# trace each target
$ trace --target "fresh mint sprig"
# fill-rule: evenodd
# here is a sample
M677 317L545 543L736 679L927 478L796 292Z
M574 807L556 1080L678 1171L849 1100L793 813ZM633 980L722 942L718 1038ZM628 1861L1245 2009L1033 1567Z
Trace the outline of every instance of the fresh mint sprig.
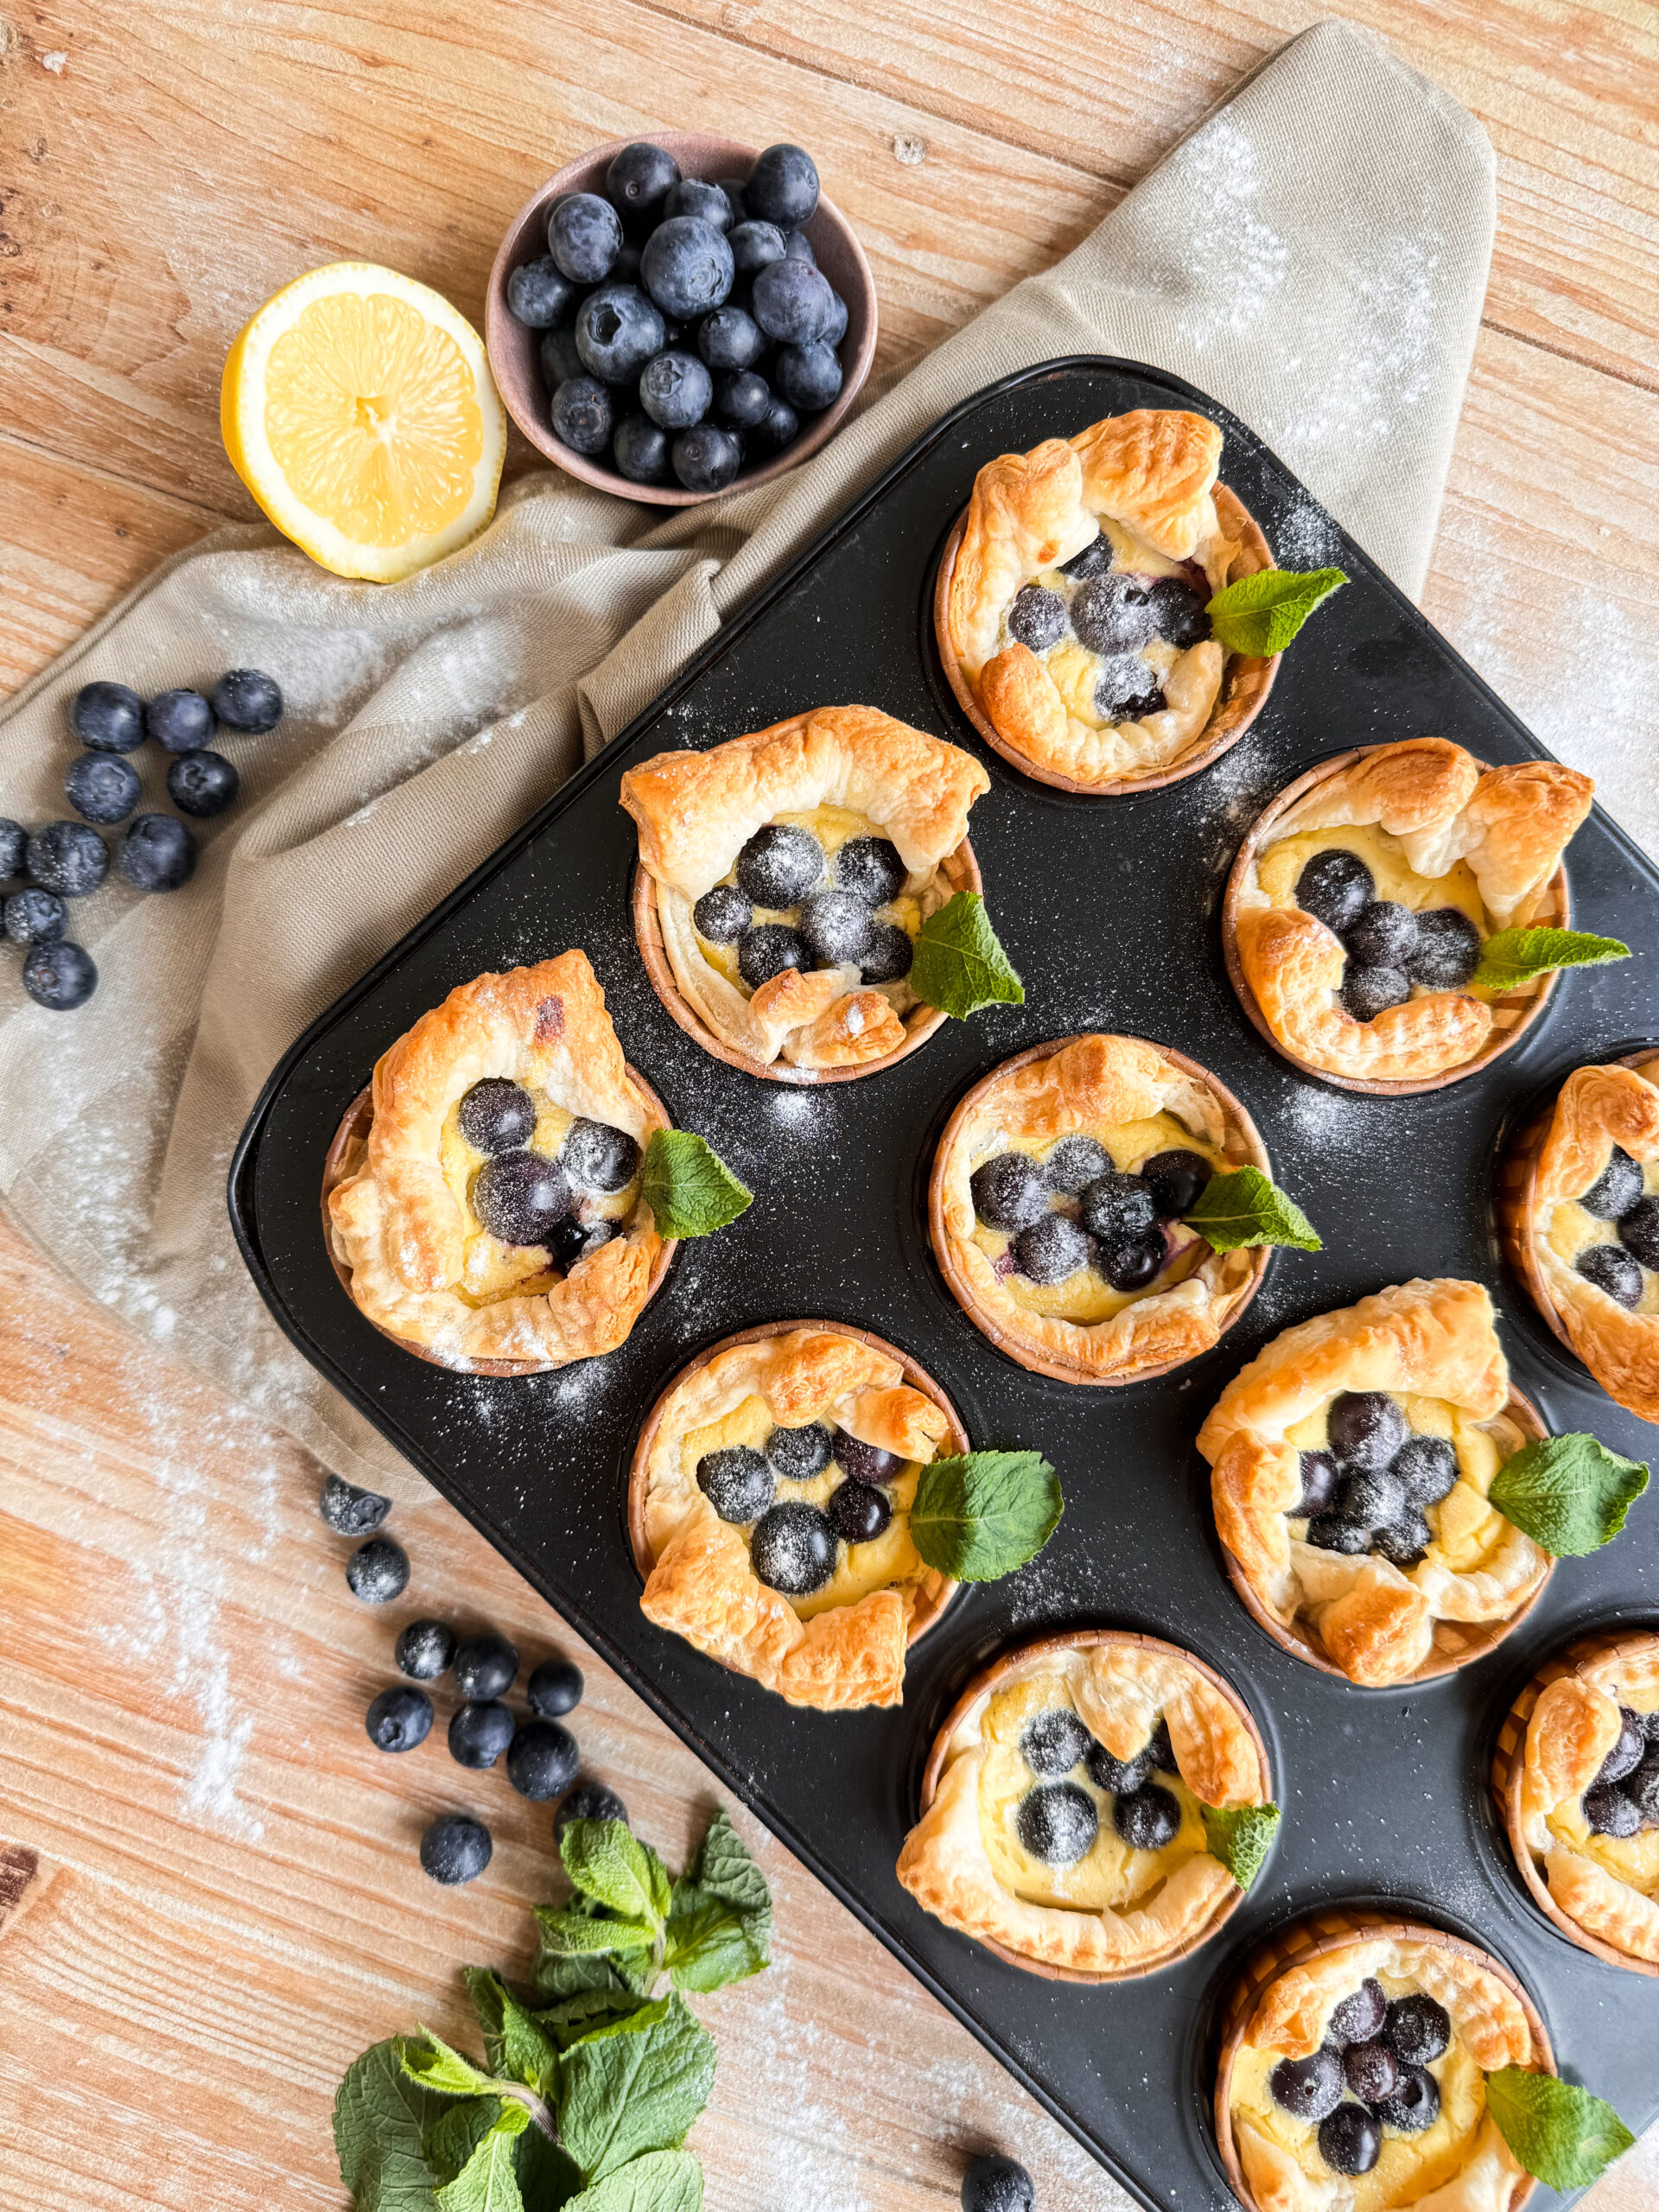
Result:
M713 1233L739 1217L753 1202L753 1195L700 1135L690 1131L659 1128L653 1133L646 1149L642 1175L642 1195L652 1211L658 1230L665 1238L696 1238Z
M1636 2140L1611 2104L1554 2075L1507 2065L1485 2076L1486 2106L1500 2133L1523 2170L1562 2193L1589 2185Z
M1035 1557L1052 1535L1064 1511L1064 1501L1054 1468L1036 1451L984 1451L934 1461L923 1470L911 1507L910 1534L914 1548L927 1565L960 1581L991 1581L1013 1573Z
M1212 1176L1185 1219L1217 1253L1263 1245L1280 1245L1313 1252L1322 1249L1322 1240L1300 1208L1259 1169L1249 1166Z
M1472 986L1500 992L1510 990L1548 973L1567 967L1609 964L1631 957L1630 948L1616 938L1568 930L1540 927L1500 931L1484 943L1480 963L1471 981Z
M923 922L913 945L910 983L918 1000L962 1020L981 1008L996 1003L1023 1004L1026 990L990 923L981 894L963 890Z
M1647 1491L1649 1467L1612 1452L1589 1433L1567 1433L1530 1444L1508 1460L1491 1481L1488 1503L1554 1557L1583 1556L1599 1549L1622 1532L1630 1507Z
M1350 580L1340 569L1328 568L1306 572L1274 569L1262 570L1227 585L1210 600L1206 608L1214 637L1228 650L1254 657L1270 657L1282 651L1293 641L1310 613Z

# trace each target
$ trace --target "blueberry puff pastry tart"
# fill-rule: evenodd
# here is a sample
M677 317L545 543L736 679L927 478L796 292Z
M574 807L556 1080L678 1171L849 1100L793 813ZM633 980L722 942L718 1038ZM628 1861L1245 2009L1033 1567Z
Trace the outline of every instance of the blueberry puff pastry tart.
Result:
M1536 1593L1552 1567L1548 1554L1489 1503L1487 1491L1500 1466L1541 1433L1526 1403L1513 1395L1486 1289L1470 1281L1417 1280L1284 1330L1228 1385L1198 1433L1198 1448L1211 1467L1212 1503L1230 1569L1264 1625L1299 1656L1319 1656L1354 1682L1377 1687L1446 1669L1449 1652L1471 1657L1482 1638L1437 1634L1437 1626L1509 1624Z
M645 1146L666 1117L626 1065L587 955L573 950L531 967L481 976L454 990L384 1054L374 1070L367 1136L354 1136L326 1205L332 1251L359 1308L383 1332L444 1365L510 1363L510 1372L550 1369L613 1350L623 1342L663 1272L669 1251L639 1192Z
M980 880L966 841L969 808L989 787L986 772L969 754L870 707L823 707L702 752L665 753L623 774L620 798L638 826L640 861L634 899L636 932L654 983L677 1020L715 1054L752 1071L798 1080L856 1075L921 1042L944 1017L918 1001L909 982L914 938L927 917Z

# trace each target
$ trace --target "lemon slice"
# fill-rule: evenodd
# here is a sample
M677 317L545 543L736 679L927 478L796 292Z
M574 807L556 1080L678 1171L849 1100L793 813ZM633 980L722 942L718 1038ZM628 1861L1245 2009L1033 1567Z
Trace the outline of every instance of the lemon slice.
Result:
M493 513L505 454L506 420L478 333L439 293L391 270L360 263L340 263L312 270L273 296L240 331L226 358L221 385L221 430L230 461L271 522L322 565L341 575L385 582L405 576L467 543Z

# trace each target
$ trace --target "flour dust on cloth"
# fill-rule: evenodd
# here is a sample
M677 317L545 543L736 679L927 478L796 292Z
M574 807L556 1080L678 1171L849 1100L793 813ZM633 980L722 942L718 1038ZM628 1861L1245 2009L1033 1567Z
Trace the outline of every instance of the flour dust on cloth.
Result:
M518 482L475 543L407 582L380 587L335 579L263 527L227 528L172 560L19 695L0 722L0 812L34 824L62 814L69 702L82 683L107 677L151 693L251 664L279 679L289 712L273 735L226 742L244 779L238 805L196 830L202 860L185 889L146 899L115 880L73 913L102 979L91 1004L68 1016L32 1007L10 959L0 959L0 1196L21 1228L97 1299L355 1481L413 1496L420 1480L281 1337L243 1268L226 1222L225 1180L233 1144L270 1071L297 1033L646 703L734 609L943 411L993 379L1054 355L1095 352L1148 360L1188 377L1249 422L1411 594L1425 575L1484 285L1493 226L1493 156L1471 118L1365 35L1329 21L1296 38L1188 136L1075 252L995 304L866 408L823 454L780 482L669 518L550 473ZM1325 552L1313 512L1275 550L1289 565L1317 565ZM526 915L523 942L500 947L503 965L553 952ZM147 806L162 804L156 759L143 753Z

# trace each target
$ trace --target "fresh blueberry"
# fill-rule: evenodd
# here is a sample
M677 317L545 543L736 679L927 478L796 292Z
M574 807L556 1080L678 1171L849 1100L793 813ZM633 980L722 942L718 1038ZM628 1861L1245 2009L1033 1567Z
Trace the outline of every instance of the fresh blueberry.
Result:
M1376 1531L1394 1524L1402 1517L1407 1505L1402 1487L1386 1469L1371 1471L1357 1471L1346 1469L1335 1501L1334 1510L1341 1519Z
M766 1456L750 1446L721 1447L701 1457L696 1469L696 1482L719 1517L728 1523L746 1525L758 1521L772 1504L775 1495L775 1477Z
M1427 2065L1444 2055L1451 2040L1451 2020L1446 2010L1426 1993L1414 1993L1389 2003L1382 2033L1386 2043L1397 2059L1406 2065Z
M774 394L766 420L747 435L760 450L770 452L780 451L794 441L799 431L799 421L795 410L786 401Z
M1375 879L1363 861L1344 849L1332 848L1314 855L1305 865L1298 879L1294 894L1298 906L1341 938L1375 895Z
M846 332L849 318L849 312L845 300L832 289L830 317L823 330L821 342L833 348L838 347Z
M1289 1510L1291 1517L1315 1518L1327 1510L1338 1484L1338 1471L1333 1457L1327 1452L1303 1450L1299 1454L1300 1491L1297 1501Z
M1086 581L1071 599L1070 612L1074 632L1087 648L1103 657L1133 652L1154 636L1147 580L1133 573L1114 572Z
M702 220L723 235L732 228L732 208L730 201L719 184L683 177L667 193L663 209L664 218L689 217Z
M732 229L728 238L736 275L753 277L767 266L785 257L785 240L783 232L774 225L751 218Z
M819 341L832 316L833 291L826 278L809 263L786 257L766 264L753 278L753 317L767 337L784 345L806 348ZM780 389L798 405L786 385L779 378Z
M960 2188L962 2212L1034 2212L1035 2193L1032 2177L1025 2168L1012 2159L998 2154L984 2154L972 2160Z
M1367 1553L1370 1548L1370 1531L1367 1527L1347 1521L1333 1511L1327 1510L1312 1518L1307 1526L1306 1540L1310 1546L1343 1555L1356 1556Z
M1642 1718L1630 1709L1620 1707L1621 1728L1619 1736L1598 1770L1593 1781L1599 1785L1620 1782L1640 1764L1645 1754L1646 1737Z
M560 327L544 333L538 350L543 378L550 398L563 384L584 378L584 369L577 349L574 327Z
M716 387L707 365L694 354L682 351L660 352L648 362L639 379L639 400L647 415L667 431L684 430L701 422L709 410Z
M615 422L614 404L607 385L594 377L583 375L562 382L553 394L550 407L551 426L555 435L575 452L592 457L604 452L612 442Z
M735 372L751 370L765 352L767 340L753 318L743 308L728 303L703 318L697 329L697 352L710 369Z
M374 1536L356 1549L346 1565L346 1578L353 1595L365 1604L378 1605L391 1602L403 1594L410 1578L410 1561L402 1547L388 1536Z
M741 978L753 992L775 976L792 969L804 975L811 971L814 957L802 932L786 925L772 924L751 927L739 940L738 962Z
M1094 1740L1085 1752L1086 1771L1098 1788L1116 1795L1128 1795L1139 1789L1147 1780L1152 1770L1151 1745L1147 1746L1131 1760L1120 1760L1102 1744Z
M537 331L550 328L564 319L575 299L577 288L565 276L550 254L523 264L512 270L506 283L506 300L509 310L521 325Z
M1414 945L1404 965L1412 982L1433 989L1459 989L1471 980L1480 963L1482 940L1477 925L1459 909L1447 907L1417 913Z
M506 1756L507 1781L517 1794L533 1802L546 1802L564 1796L575 1780L581 1759L576 1739L556 1719L536 1719L520 1725L513 1734Z
M575 327L576 349L588 372L610 385L626 385L639 379L641 405L658 421L641 372L660 353L666 340L663 317L644 291L628 284L609 284L588 297L577 313ZM667 357L683 361L693 358L683 355ZM694 365L707 378L700 362Z
M893 1509L889 1500L881 1491L850 1478L838 1485L828 1501L827 1517L836 1535L849 1544L870 1541L880 1536L890 1524Z
M194 842L182 823L172 816L149 812L135 817L117 854L117 865L122 876L136 888L147 893L169 892L181 887L194 874L197 855Z
M615 1232L612 1224L603 1221L582 1222L574 1212L553 1226L544 1246L561 1268L569 1273L582 1257L609 1241Z
M448 1731L448 1750L458 1764L471 1769L490 1769L512 1742L516 1730L512 1713L504 1702L491 1700L462 1703L452 1716Z
M1659 1198L1642 1198L1620 1217L1618 1226L1619 1240L1643 1268L1659 1271Z
M1174 1774L1179 1772L1167 1721L1160 1716L1154 1732L1146 1749L1145 1755L1149 1762L1149 1771Z
M806 223L817 208L819 194L818 174L810 155L796 144L783 143L767 148L756 158L744 188L749 215L786 229Z
M394 1653L395 1662L401 1674L417 1681L431 1681L446 1673L453 1662L456 1649L455 1636L447 1624L435 1619L423 1618L408 1624L397 1637Z
M693 909L693 923L699 933L710 943L723 944L734 942L753 925L753 904L735 886L716 886L696 900Z
M1393 1458L1390 1471L1411 1503L1419 1507L1441 1502L1456 1484L1459 1472L1455 1449L1448 1439L1435 1436L1414 1435L1408 1437Z
M171 753L187 753L205 747L214 734L215 720L207 699L199 691L184 687L164 690L149 702L144 709L145 734Z
M1095 688L1094 701L1096 711L1104 721L1114 723L1139 721L1166 708L1166 697L1147 664L1136 654L1128 654L1110 658L1103 666Z
M702 494L712 494L725 489L734 479L742 463L743 448L736 434L707 421L677 435L673 442L671 457L673 472L683 488Z
M1362 2104L1344 2101L1319 2124L1318 2137L1319 2153L1326 2166L1341 2174L1357 2177L1373 2170L1381 2153L1381 2130L1376 2119Z
M365 1726L371 1741L382 1751L395 1753L409 1751L424 1742L432 1726L433 1709L430 1699L421 1690L394 1685L378 1694L366 1710Z
M517 1677L519 1654L510 1641L497 1632L486 1631L460 1643L453 1662L456 1688L463 1697L472 1700L494 1700L502 1697Z
M1649 1748L1643 1761L1624 1785L1624 1793L1636 1808L1645 1826L1659 1826L1659 1750Z
M842 390L842 372L834 348L825 342L800 346L781 345L772 364L771 376L783 398L798 412L817 412L832 404Z
M64 790L71 805L88 823L106 825L124 821L137 803L142 788L139 775L130 761L116 754L86 752L73 760L66 775Z
M596 284L604 279L613 267L623 242L621 221L612 204L594 193L576 193L565 195L554 207L546 224L549 251L560 272L575 284Z
M766 1441L766 1455L775 1474L779 1478L803 1482L814 1479L830 1465L835 1444L830 1432L823 1423L813 1421L797 1427L781 1427L774 1428Z
M25 944L54 943L62 938L67 927L67 909L62 899L49 892L29 888L6 898L3 907L3 936L13 942Z
M239 773L232 763L218 753L205 749L179 755L169 764L166 779L168 794L182 813L199 818L211 817L224 810L236 798L239 786Z
M1089 1263L1090 1254L1090 1238L1081 1228L1063 1213L1049 1213L1031 1226L1020 1231L1014 1240L1013 1251L1016 1270L1029 1281L1044 1287L1060 1284Z
M1581 1251L1574 1263L1576 1272L1627 1310L1635 1310L1642 1300L1643 1287L1641 1266L1630 1253L1614 1243L1596 1243Z
M817 268L816 254L810 241L804 230L798 226L785 232L785 257L800 261Z
M1184 1217L1196 1204L1215 1173L1209 1162L1191 1149L1173 1149L1160 1153L1143 1162L1136 1173L1151 1189L1155 1211L1159 1219L1170 1220Z
M1065 1707L1053 1707L1036 1714L1027 1724L1020 1738L1020 1749L1026 1764L1034 1774L1052 1779L1065 1776L1083 1762L1092 1740L1088 1729L1075 1712Z
M669 193L681 180L680 166L671 155L650 142L633 142L623 147L613 158L606 172L605 187L607 198L619 213L632 222L655 219L662 211Z
M476 1879L488 1866L493 1848L488 1829L470 1814L451 1813L441 1816L428 1826L422 1837L419 1852L421 1867L431 1878L448 1887Z
M1403 1572L1408 1572L1421 1563L1432 1540L1432 1533L1421 1512L1409 1508L1401 1518L1375 1529L1371 1548Z
M795 825L773 823L761 828L747 841L738 854L735 872L739 888L759 906L781 911L794 906L824 880L825 860L823 848L809 830Z
M126 685L102 681L86 684L76 696L70 710L71 728L82 744L90 751L114 754L129 753L142 743L145 734L143 702L137 693Z
M64 938L30 944L20 971L23 988L30 999L49 1011L73 1011L86 1001L96 989L98 973L95 963L82 947Z
M734 429L752 429L764 421L771 406L772 392L763 378L751 371L721 373L715 382L714 410L718 420Z
M641 1160L640 1147L630 1135L614 1126L581 1116L573 1122L565 1136L558 1157L571 1183L594 1195L613 1195L626 1188L639 1172Z
M491 1156L526 1147L537 1125L537 1111L534 1099L527 1090L509 1077L482 1077L463 1095L457 1112L461 1135L477 1150Z
M833 1433L831 1442L832 1458L847 1476L874 1486L890 1485L906 1464L900 1455L859 1439L838 1427Z
M1155 1227L1157 1211L1152 1185L1140 1176L1109 1170L1085 1185L1080 1195L1080 1211L1084 1226L1098 1237L1113 1242L1143 1237Z
M1592 1832L1622 1840L1639 1832L1643 1815L1631 1797L1613 1784L1593 1783L1584 1790L1581 1802L1585 1820Z
M219 724L241 734L262 734L275 728L285 710L283 693L275 680L264 671L252 669L234 669L226 672L214 686L209 703Z
M1384 1011L1409 999L1411 981L1403 969L1389 967L1364 968L1351 961L1345 969L1340 995L1346 1009L1357 1022L1369 1022Z
M1173 1840L1181 1824L1180 1805L1174 1795L1156 1783L1148 1783L1132 1792L1116 1796L1113 1808L1113 1823L1119 1838L1132 1849L1150 1851L1159 1849Z
M1085 582L1106 574L1111 569L1114 556L1110 537L1103 530L1097 537L1066 561L1059 564L1059 572L1077 582Z
M541 1719L559 1719L574 1709L582 1699L585 1685L582 1671L570 1661L552 1657L539 1663L530 1675L526 1686L526 1699L531 1711Z
M1151 1284L1162 1269L1167 1258L1167 1248L1161 1232L1155 1230L1141 1236L1097 1241L1095 1261L1099 1273L1113 1288L1124 1293L1142 1289Z
M734 177L722 177L714 181L727 198L733 227L741 225L747 219L745 180Z
M1374 899L1366 903L1348 927L1343 940L1351 957L1363 967L1405 969L1415 948L1417 931L1416 918L1410 909L1395 901Z
M861 981L867 985L877 985L899 981L909 974L913 960L913 943L905 930L896 925L878 922L874 925L870 942L861 967Z
M1025 1852L1042 1864L1064 1867L1077 1864L1094 1847L1100 1821L1094 1801L1077 1784L1064 1781L1040 1784L1028 1793L1017 1808L1014 1822L1017 1837Z
M23 873L28 841L28 832L21 823L8 817L0 817L0 882L14 880Z
M1179 577L1166 576L1157 579L1150 587L1148 602L1153 633L1180 650L1186 650L1210 638L1212 630L1204 596L1190 584Z
M1406 2066L1392 2092L1380 2098L1366 2100L1373 2104L1376 2120L1382 2126L1402 2134L1410 2135L1424 2132L1438 2119L1440 2110L1440 2093L1437 2082L1424 2065Z
M772 1505L756 1523L751 1541L751 1562L757 1578L765 1585L786 1595L805 1596L822 1587L835 1573L837 1537L826 1516L815 1506L792 1501Z
M553 1824L556 1843L561 1842L564 1828L573 1821L619 1821L626 1825L628 1819L626 1806L615 1791L593 1777L583 1777L569 1791L556 1810Z
M1044 1160L1042 1173L1051 1190L1064 1195L1076 1196L1089 1184L1111 1173L1111 1160L1104 1147L1092 1138L1080 1134L1063 1138Z
M1614 1145L1604 1171L1576 1202L1586 1211L1600 1219L1617 1220L1643 1197L1644 1182L1643 1167L1621 1147Z
M724 303L731 290L734 272L732 249L722 232L696 216L677 216L664 220L652 232L644 248L642 271L646 290L663 314L683 320L696 319Z
M327 1476L319 1495L319 1510L327 1525L337 1534L357 1539L372 1534L382 1526L392 1509L391 1498L351 1484L333 1471Z
M568 1178L557 1162L531 1151L512 1151L488 1158L474 1179L472 1192L472 1208L486 1230L505 1246L544 1249L551 1230L572 1211L574 1201Z
M1058 643L1068 626L1065 603L1058 594L1035 584L1027 584L1017 593L1006 618L1010 636L1033 652L1039 652Z
M822 968L861 961L869 946L874 927L871 908L852 892L827 887L807 895L800 909L800 928L806 939L816 963Z
M970 1176L970 1193L977 1218L989 1227L1014 1232L1039 1221L1048 1211L1048 1184L1044 1172L1034 1160L1021 1153L1007 1151L982 1163Z
M1340 2048L1351 2044L1373 2042L1380 2036L1386 2020L1389 2000L1380 1981L1374 1976L1367 1976L1357 1987L1333 2007L1326 2026L1325 2041Z
M848 840L836 854L833 867L834 883L839 890L852 893L873 908L892 900L903 887L908 875L903 861L891 840L877 836L864 836Z
M1323 2046L1303 2058L1281 2060L1268 2075L1268 2088L1274 2102L1294 2117L1310 2123L1318 2123L1336 2109L1342 2099L1344 2084L1342 2062L1335 2051Z
M619 472L631 481L644 483L664 483L671 474L670 442L667 433L644 414L627 415L618 423L613 436L613 455Z
M95 830L86 824L65 819L50 823L29 838L26 849L27 871L35 887L66 899L84 896L94 892L104 880L110 862L107 849Z

